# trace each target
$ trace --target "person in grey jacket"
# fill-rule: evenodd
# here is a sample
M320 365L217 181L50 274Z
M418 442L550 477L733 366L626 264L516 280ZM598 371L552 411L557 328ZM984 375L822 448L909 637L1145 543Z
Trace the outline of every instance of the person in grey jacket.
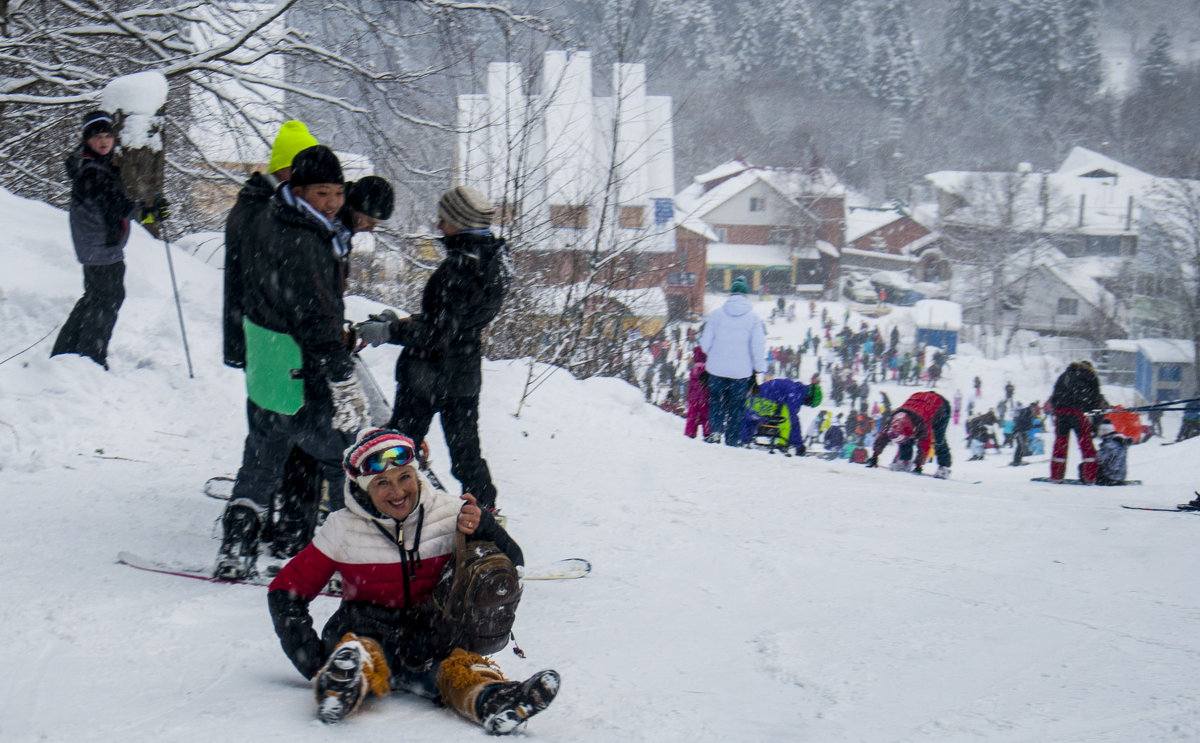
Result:
M731 285L729 298L722 306L710 314L706 320L699 344L708 358L706 369L709 375L710 416L715 437L724 434L724 443L731 447L739 444L741 422L746 402L756 384L755 374L765 373L766 331L764 322L754 310L748 298L749 288L744 276L738 276Z
M129 238L130 220L135 218L145 223L164 220L168 215L168 204L161 194L149 207L130 197L123 185L119 170L112 162L116 141L113 118L105 111L93 111L84 117L81 147L67 158L66 169L72 183L69 219L73 244L84 275L84 294L77 302L57 338L50 355L75 354L89 357L107 370L107 350L118 314L124 299L124 248Z

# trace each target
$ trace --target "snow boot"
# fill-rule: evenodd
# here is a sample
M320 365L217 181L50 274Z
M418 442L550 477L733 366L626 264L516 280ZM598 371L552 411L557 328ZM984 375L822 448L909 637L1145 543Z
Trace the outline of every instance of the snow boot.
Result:
M324 666L314 678L314 690L318 706L318 718L326 724L335 724L359 708L370 691L382 697L390 692L389 679L390 673L381 647L373 639L346 633Z
M559 689L559 675L553 670L540 671L524 682L507 681L495 662L457 647L438 667L437 686L443 700L463 716L479 724L492 734L499 735L509 734L521 728L528 718L549 706Z
M245 580L253 577L257 574L256 561L258 553L261 522L256 508L243 502L232 502L226 509L222 519L224 534L213 576L218 580Z
M542 670L523 682L505 682L486 686L478 699L478 714L485 729L493 735L505 735L513 732L523 726L528 718L547 708L558 692L560 681L558 673L553 670Z
M934 476L935 478L940 479L948 479L950 472L950 468L945 466L939 466Z

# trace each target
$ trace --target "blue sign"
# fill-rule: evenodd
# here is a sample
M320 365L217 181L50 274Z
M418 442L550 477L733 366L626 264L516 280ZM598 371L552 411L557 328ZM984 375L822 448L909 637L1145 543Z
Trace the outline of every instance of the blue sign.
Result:
M674 210L673 199L667 198L653 198L654 206L654 216L656 225L661 225L670 223L673 218Z

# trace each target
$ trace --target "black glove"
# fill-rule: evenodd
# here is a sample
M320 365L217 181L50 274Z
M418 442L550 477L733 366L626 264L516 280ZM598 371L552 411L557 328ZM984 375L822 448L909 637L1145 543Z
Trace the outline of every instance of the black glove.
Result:
M166 221L170 216L170 204L163 194L159 193L154 198L151 204L142 206L140 216L140 221L144 224L148 224Z
M872 455L866 462L866 466L870 468L874 468L878 466L878 455Z

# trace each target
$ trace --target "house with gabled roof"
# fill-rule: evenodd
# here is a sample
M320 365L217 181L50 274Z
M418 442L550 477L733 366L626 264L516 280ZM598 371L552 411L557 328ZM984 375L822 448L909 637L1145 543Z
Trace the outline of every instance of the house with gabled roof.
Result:
M845 243L842 249L840 265L843 270L853 268L905 272L917 281L942 282L950 277L951 268L942 251L940 233L930 227L902 202L893 202L885 206L863 206L849 205L846 210L845 229Z
M676 222L687 230L689 237L707 238L705 282L710 291L726 291L736 276L745 275L754 291L766 290L776 294L820 293L833 287L843 238L846 190L829 169L818 165L806 168L770 168L754 166L736 158L694 178L690 185L675 196Z

